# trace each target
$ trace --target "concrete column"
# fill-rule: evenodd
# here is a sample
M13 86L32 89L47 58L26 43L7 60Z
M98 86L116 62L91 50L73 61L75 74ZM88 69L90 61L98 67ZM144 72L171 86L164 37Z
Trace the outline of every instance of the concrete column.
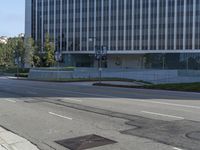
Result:
M116 11L117 9L116 14L116 50L118 50L118 43L119 39L118 41L119 31L119 0L116 0L117 5L116 3L117 8Z
M44 47L44 0L42 0L42 16L40 17L42 17L41 21L42 19L41 24L41 41L42 49L41 49L43 53Z
M105 43L103 41L104 37L103 39L104 33L104 0L101 0L101 6L102 4L101 11L101 17L102 15L101 20L101 46Z
M54 46L56 49L56 0L54 0Z
M192 49L195 50L195 38L196 26L195 22L196 18L196 0L194 0L193 5L193 27L192 40Z
M37 36L38 30L38 7L37 3L38 5L38 0L35 1L36 5L35 3L36 7L36 13L35 11L36 16L35 19L36 17L35 24L36 29L35 34L35 39L37 43L38 38L38 34Z
M142 43L143 45L142 40L142 33L143 29L142 31L143 19L142 17L143 13L143 9L142 4L143 6L143 0L140 0L140 42L139 49L142 50Z
M75 33L75 29L76 21L75 23L76 11L76 4L75 0L73 2L73 51L75 51L75 44L76 38Z
M186 48L186 0L184 0L184 17L183 24L184 22L183 29L183 50L187 49Z
M149 3L148 16L148 50L150 50L151 42L150 44L151 39L150 41L151 35L151 0L149 0L148 3Z
M127 0L124 0L124 50L126 50L126 33L127 19L127 9L126 8L127 4Z
M135 0L132 0L132 43L131 44L132 48L130 49L134 50L134 24L135 20L134 22L135 16L134 18L135 10L134 11L135 4Z
M166 10L165 11L166 13L165 18L166 16L165 21L165 25L166 23L165 28L165 50L167 50L168 40L168 0L166 0Z
M62 12L63 8L63 4L62 0L60 2L60 52L62 52L62 22L63 16Z
M87 0L87 51L89 51L89 20L90 22L89 17L89 12L90 14L89 9L89 0Z
M157 49L156 47L157 51L159 48L159 17L160 5L159 7L160 0L157 0L157 29L156 33L157 33L156 45Z
M47 18L48 22L48 35L50 32L50 0L48 0L48 20Z
M66 51L69 51L68 46L69 48L69 41L68 43L69 39L69 0L65 0L67 1L67 13L66 26L67 26L66 29L67 27L66 32L67 32L66 35Z
M111 5L111 0L109 0L109 24L108 22L109 26L109 27L108 31L109 29L108 33L109 31L108 36L108 50L111 50L111 7L112 3Z
M175 11L174 24L174 50L176 50L177 36L177 0L173 0L175 1Z
M97 4L97 0L94 0L94 40L93 38L94 42L94 48L95 50L96 42L96 36L97 38L96 33L96 29L97 19L97 15L96 17L97 13L97 7L96 9Z
M25 38L31 37L32 35L32 10L31 12L32 8L32 1L30 0L26 0L25 3Z
M82 20L83 16L83 11L82 13L83 9L83 5L82 0L80 0L80 51L82 51L82 24L83 20L82 22L83 18Z

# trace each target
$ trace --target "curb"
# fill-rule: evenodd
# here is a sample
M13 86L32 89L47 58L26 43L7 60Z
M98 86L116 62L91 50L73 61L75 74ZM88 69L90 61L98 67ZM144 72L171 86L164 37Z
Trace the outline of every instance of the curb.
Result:
M37 147L27 140L7 130L1 127L0 128L0 150L40 150Z

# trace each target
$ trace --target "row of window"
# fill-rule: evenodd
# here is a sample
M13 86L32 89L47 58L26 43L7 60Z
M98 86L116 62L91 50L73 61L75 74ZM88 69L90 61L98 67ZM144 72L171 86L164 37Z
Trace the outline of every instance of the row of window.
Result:
M173 0L168 0L168 4L166 0L160 0L158 4L156 0L145 0L126 0L126 6L123 0L119 0L119 4L116 4L116 0L111 0L111 6L109 6L109 0L103 0L104 5L102 9L102 0L96 0L96 8L94 0L69 0L67 4L67 0L38 0L37 5L35 0L32 0L32 32L33 38L40 42L44 41L45 35L48 31L52 40L56 41L56 49L69 50L87 50L87 47L91 47L87 39L90 37L96 37L96 44L102 44L107 46L112 50L116 49L121 50L156 49L175 49L173 48L182 49L185 43L186 49L192 49L193 27L195 25L195 41L200 40L200 23L197 18L200 18L200 0L196 0L196 5L193 4L193 0L186 0L186 7L183 0L177 0L177 3ZM200 49L200 44L195 44L195 49ZM193 24L194 14L196 19L194 25ZM186 13L183 12L186 8ZM175 8L177 13L175 15ZM63 6L61 8L61 2ZM62 12L62 18L60 17ZM184 41L184 37L187 39Z

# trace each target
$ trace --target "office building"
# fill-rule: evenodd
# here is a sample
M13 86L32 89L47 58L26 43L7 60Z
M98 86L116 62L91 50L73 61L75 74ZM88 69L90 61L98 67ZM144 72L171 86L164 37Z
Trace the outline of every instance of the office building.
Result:
M200 69L200 0L26 0L26 36L31 36L41 48L45 41L45 37L48 33L55 46L56 51L62 52L64 63L67 66L72 66L88 67L97 66L94 57L95 50L99 50L103 47L107 49L107 61L105 66L112 68L151 68L182 69Z

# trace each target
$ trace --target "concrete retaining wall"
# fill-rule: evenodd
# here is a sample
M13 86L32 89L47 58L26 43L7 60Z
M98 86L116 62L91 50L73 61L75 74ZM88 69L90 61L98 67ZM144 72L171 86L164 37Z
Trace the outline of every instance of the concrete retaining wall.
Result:
M137 80L152 81L164 79L174 78L178 76L178 74L177 70L138 70L132 71L134 70L124 71L109 71L103 70L102 73L102 77L109 77L114 78L112 77L118 78L133 79ZM99 76L99 75L98 71L91 71L93 72L87 71L74 71L73 76L75 78L94 78Z
M142 80L150 82L158 83L163 82L169 82L169 80L173 79L178 77L178 71L176 70L142 70L122 69L103 69L102 72L102 77L107 78L122 78L129 79ZM29 79L41 80L60 79L80 78L98 78L99 76L99 71L95 68L79 68L72 71L61 71L43 70L39 70L31 69L29 75Z
M178 73L179 76L183 76L192 77L200 77L200 70L179 70Z
M29 78L30 79L39 80L43 80L58 79L58 78L61 79L72 78L73 76L73 72L71 71L58 71L42 70L37 70L31 69L29 73L28 79Z

